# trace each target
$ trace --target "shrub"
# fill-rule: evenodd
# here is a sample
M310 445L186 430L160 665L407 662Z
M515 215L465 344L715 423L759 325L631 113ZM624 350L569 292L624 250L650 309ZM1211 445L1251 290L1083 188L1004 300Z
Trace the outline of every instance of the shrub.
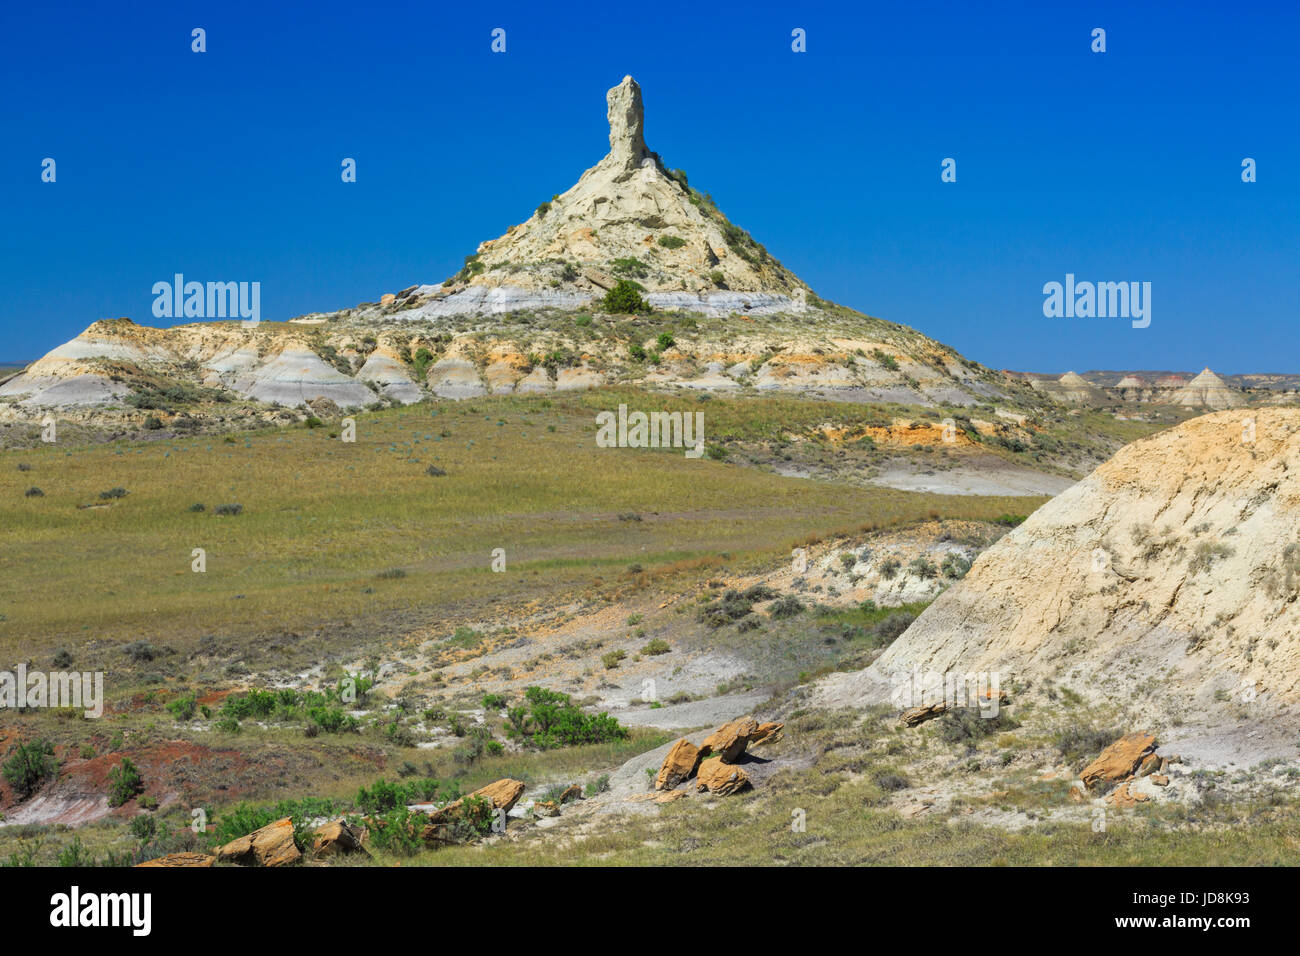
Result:
M606 312L628 314L649 312L649 306L640 294L643 289L638 283L627 280L619 280L613 289L608 290L603 300L603 307Z
M734 590L728 590L721 598L702 607L698 615L698 619L713 628L718 628L747 616L752 610L753 599Z
M386 580L397 579L401 579L407 577L407 572L401 568L392 568L379 572L375 577Z
M678 249L686 245L686 240L674 235L661 235L658 240L658 245L671 250Z
M796 616L805 610L804 605L793 595L787 595L770 606L769 613L772 618L778 619Z
M894 356L890 355L879 349L872 349L871 354L881 366L890 371L897 371L899 367L897 362Z
M648 267L640 260L634 257L615 258L611 265L611 271L616 275L628 276L632 278L644 278L648 273Z
M626 738L629 731L606 713L588 714L573 705L568 695L531 685L525 691L526 705L511 708L508 714L510 722L507 733L540 749L554 749L559 747L590 743L600 743Z
M0 771L20 799L26 799L38 788L45 779L56 772L58 764L55 758L53 745L46 739L38 739L26 744L20 744L12 750L4 762Z
M312 724L320 727L324 732L339 734L347 732L359 732L360 727L359 722L356 718L340 709L332 707L320 706L316 706L307 708L307 715Z
M206 509L204 503L195 503L188 507L188 512L195 513L203 513Z
M413 370L418 380L422 381L426 378L429 367L434 363L434 355L428 348L421 347L416 350L412 362Z
M873 779L876 785L882 790L886 792L895 792L909 788L911 785L907 778L897 773L882 772L876 774Z
M880 570L881 576L886 580L892 580L898 573L901 568L901 563L897 558L891 557L882 562Z
M673 347L676 343L674 338L669 332L661 332L657 338L657 343L659 351L661 352Z
M998 732L1015 729L1021 725L1002 709L995 717L983 717L979 708L957 708L948 711L941 719L939 727L940 737L948 743L964 743L971 747L979 740Z
M871 632L874 647L886 647L899 637L917 617L909 612L900 612L886 618L875 625Z
M970 569L972 562L964 556L956 553L950 553L944 557L940 570L945 577L955 580L963 578Z
M129 826L131 834L145 844L154 838L157 828L156 819L152 815L142 814L131 819Z
M507 700L505 696L501 694L485 694L482 700L483 707L487 710L500 710L505 708L507 704Z
M222 516L236 516L242 513L242 504L236 503L229 503L219 505L214 508L214 514Z
M134 663L143 663L151 661L160 655L160 650L146 640L139 640L126 644L122 652Z
M39 497L44 497L44 492L38 487L32 486L27 489L24 496L30 498Z
M915 575L926 580L934 578L938 575L938 570L933 563L927 558L923 556L918 556L909 565L908 570Z
M108 806L113 807L121 806L143 791L144 783L138 769L129 758L124 757L119 766L112 768L109 774L109 783Z
M67 668L71 666L73 662L73 658L70 652L65 648L60 648L53 656L52 661L54 666L58 668Z
M57 866L62 867L83 868L95 865L95 860L84 846L79 836L74 836L72 842L60 851L57 858Z
M153 415L146 416L144 423L144 428L147 430L161 430L163 427L163 422L157 417Z
M633 361L642 362L646 360L647 354L643 346L638 344L634 344L629 347L629 356Z
M551 208L551 203L548 201L544 201L536 208L536 213L539 218L544 218Z
M428 823L428 815L419 811L410 811L403 807L373 816L368 820L371 843L376 847L398 856L410 856L419 852L423 847L423 832Z
M615 669L621 661L627 657L626 652L622 650L613 650L602 655L601 659L604 666L608 669Z
M1071 765L1079 765L1092 761L1105 747L1122 737L1122 732L1114 728L1101 728L1071 724L1055 734L1054 743L1058 752L1064 761Z
M655 638L649 642L641 649L641 653L648 656L656 656L669 653L671 649L667 642L663 639Z
M197 711L196 695L192 692L176 698L166 703L166 708L177 720L186 721L192 719Z
M432 464L427 467L426 472L427 475L433 477L442 477L447 475L447 473L444 469Z

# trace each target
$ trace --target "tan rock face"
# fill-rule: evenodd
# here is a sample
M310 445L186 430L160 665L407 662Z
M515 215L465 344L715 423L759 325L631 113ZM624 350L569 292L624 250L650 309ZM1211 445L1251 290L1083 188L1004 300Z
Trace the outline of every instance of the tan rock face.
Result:
M526 785L521 781L504 778L475 791L470 795L489 801L494 808L509 812L524 792Z
M712 758L701 763L697 775L697 790L701 792L707 791L721 796L730 795L745 789L751 785L747 774L740 768L729 764L718 758Z
M751 736L749 743L749 747L765 744L775 743L783 738L783 732L784 724L776 722L766 722L760 724Z
M640 87L630 75L606 94L610 152L595 166L587 170L573 187L543 204L531 218L478 247L483 270L469 278L469 286L512 287L544 293L556 287L598 293L624 278L633 278L650 292L678 292L696 295L722 292L764 294L781 297L793 309L796 289L805 294L808 288L753 240L743 237L722 215L667 172L659 157L647 147L644 134L645 114ZM567 262L578 270L579 283L555 261ZM621 262L634 259L641 263L630 272Z
M607 94L610 152L610 158L625 165L629 169L636 168L648 155L644 135L644 111L640 85L630 76L625 76L619 85L609 90Z
M337 820L325 824L313 833L311 847L312 857L321 858L358 852L365 853L362 847L361 832L352 828L344 820Z
M723 763L734 764L744 752L752 736L758 729L759 725L751 715L725 724L704 740L700 750L701 756L718 755Z
M583 791L580 785L575 784L570 786L562 793L559 801L562 805L583 799Z
M287 817L265 826L247 835L234 840L218 849L216 855L218 860L246 865L273 867L289 865L300 862L302 855L295 844L292 820Z
M1092 788L1100 781L1120 781L1132 776L1155 751L1156 739L1150 733L1137 732L1126 735L1105 748L1099 756L1081 772L1081 778L1086 787Z
M966 577L943 593L871 667L855 676L831 675L818 688L822 700L866 700L913 672L1000 674L1000 683L1051 677L1068 658L1072 687L1089 697L1132 700L1139 713L1153 717L1168 713L1168 701L1213 709L1216 691L1249 687L1291 703L1300 699L1300 549L1296 548L1300 513L1300 410L1280 406L1213 412L1129 445L1083 480L1051 500L979 557ZM1133 692L1148 681L1157 689L1151 694Z
M1150 797L1145 793L1134 789L1132 782L1125 782L1114 791L1106 797L1106 802L1117 808L1132 808L1138 804L1149 801Z
M700 750L684 738L675 743L666 756L655 780L655 790L672 790L695 773L700 760Z
M908 727L915 727L927 721L938 717L947 712L949 706L944 703L938 703L928 706L911 708L903 712L900 718L904 725Z

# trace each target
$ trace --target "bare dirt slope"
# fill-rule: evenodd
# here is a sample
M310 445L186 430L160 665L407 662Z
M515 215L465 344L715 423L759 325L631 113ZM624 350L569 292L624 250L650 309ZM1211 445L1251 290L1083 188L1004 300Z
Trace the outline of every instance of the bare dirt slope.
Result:
M916 668L940 673L1001 672L1003 686L1059 680L1084 697L1126 700L1139 711L1197 719L1226 708L1247 705L1275 713L1300 695L1300 469L1300 411L1276 408L1214 412L1133 444L1043 507L979 558L963 581L946 592L865 672L830 677L820 688L821 700L843 704L879 699Z

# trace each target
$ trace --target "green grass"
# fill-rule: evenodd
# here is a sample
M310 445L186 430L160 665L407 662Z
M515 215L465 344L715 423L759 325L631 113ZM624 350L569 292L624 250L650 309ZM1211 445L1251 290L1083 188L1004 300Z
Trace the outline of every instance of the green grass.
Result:
M655 394L603 390L553 399L499 398L358 414L355 445L331 438L332 428L275 430L142 442L67 447L59 445L0 452L0 648L37 656L58 646L159 637L181 650L204 633L234 638L348 622L386 620L401 612L432 620L451 605L458 608L605 586L627 577L633 561L649 571L729 556L734 561L769 559L807 538L873 525L883 527L935 516L989 519L1005 512L1029 513L1042 499L940 496L791 479L725 463L687 459L678 451L596 448L594 409L615 407L621 400L652 409L679 404ZM768 418L813 414L808 402L761 400L750 410L742 403L705 405L707 428L765 429ZM490 571L492 548L506 549L507 573ZM207 573L190 572L194 548L206 551ZM126 497L100 502L106 487L125 488ZM647 517L633 527L616 516L632 510ZM239 515L214 514L219 504L242 504ZM22 497L33 483L45 490L43 499ZM447 477L428 477L429 463L447 470ZM392 567L404 569L405 577L378 577Z

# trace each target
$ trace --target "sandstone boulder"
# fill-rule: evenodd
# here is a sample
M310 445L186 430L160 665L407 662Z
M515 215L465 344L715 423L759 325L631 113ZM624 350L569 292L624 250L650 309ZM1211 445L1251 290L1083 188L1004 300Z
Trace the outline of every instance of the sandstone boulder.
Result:
M1139 803L1147 802L1150 798L1147 794L1134 789L1133 782L1125 782L1106 798L1106 802L1117 808L1121 809L1134 807Z
M656 790L672 790L695 773L701 758L701 750L683 738L673 745L665 757L654 784Z
M774 743L782 739L784 724L776 722L766 722L759 725L756 730L751 736L749 746L756 746L762 744Z
M503 778L473 792L470 796L478 797L490 802L494 809L504 810L508 813L522 795L526 788L524 782L507 778Z
M701 759L711 755L718 755L724 763L730 764L735 763L744 752L752 736L758 729L759 725L751 715L724 724L705 739L700 748Z
M948 710L948 705L944 703L938 703L925 707L912 708L903 712L900 718L904 725L910 728L940 716Z
M286 817L269 824L249 834L232 841L218 849L216 855L217 859L224 862L271 867L283 866L298 863L303 856L295 844L292 820Z
M348 825L343 819L327 823L315 830L312 836L311 847L312 857L321 858L336 855L344 855L357 852L365 853L362 844L363 830Z
M212 867L217 857L207 854L188 852L166 854L165 856L139 863L136 867Z
M725 762L719 758L712 758L700 764L697 774L697 790L702 792L706 791L719 795L729 795L740 791L750 786L748 775L741 769Z
M561 795L559 801L561 805L583 799L583 791L581 786L577 784L573 784L566 789Z
M1124 736L1104 749L1097 759L1087 766L1081 774L1082 782L1090 789L1101 781L1120 781L1132 776L1146 758L1155 752L1156 740L1153 735L1143 732L1135 732Z

